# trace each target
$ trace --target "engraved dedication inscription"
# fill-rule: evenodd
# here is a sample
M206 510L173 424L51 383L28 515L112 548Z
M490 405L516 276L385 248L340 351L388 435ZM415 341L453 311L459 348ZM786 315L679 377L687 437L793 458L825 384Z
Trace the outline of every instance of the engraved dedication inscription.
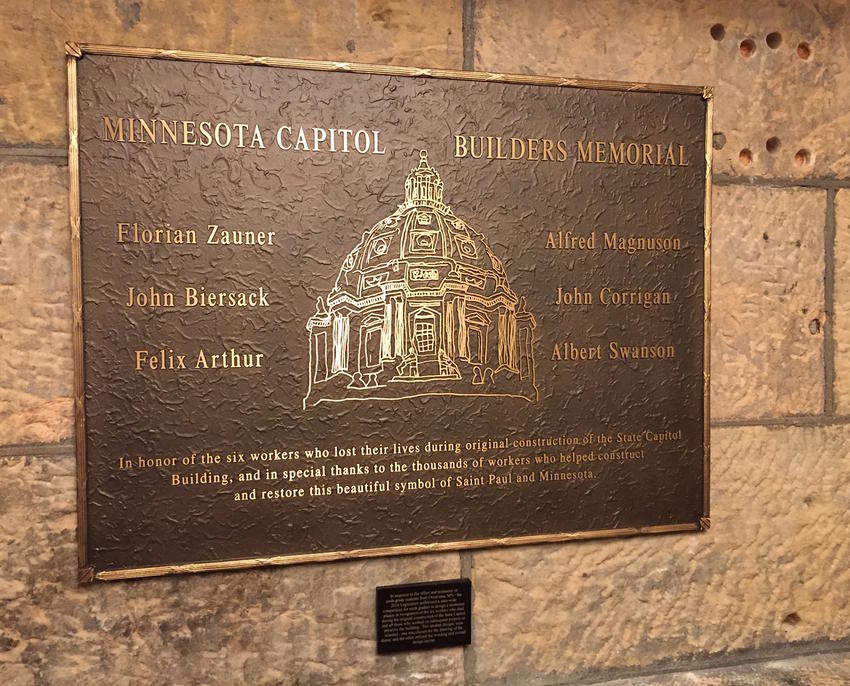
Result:
M71 218L74 253L80 580L84 581L365 556L706 528L708 524L708 273L711 92L703 88L608 83L236 57L136 49L68 46Z

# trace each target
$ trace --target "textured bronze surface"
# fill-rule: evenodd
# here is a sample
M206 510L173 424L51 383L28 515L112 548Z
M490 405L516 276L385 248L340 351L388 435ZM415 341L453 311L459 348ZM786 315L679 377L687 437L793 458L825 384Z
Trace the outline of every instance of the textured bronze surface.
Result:
M74 239L81 581L443 549L708 528L708 283L710 144L710 90L496 75L71 46L68 57L72 235ZM197 308L184 303L186 287L213 292L264 292L269 306ZM188 144L183 122L245 126L245 147ZM249 247L207 244L208 226L276 233L272 244ZM197 244L133 243L132 226L161 227L195 227ZM582 162L580 144L641 145L636 163ZM676 250L604 250L605 233L679 239ZM367 151L333 151L314 129L363 131L371 136ZM668 292L670 303L645 307L604 305L600 292ZM251 368L196 368L199 349L210 355L232 348L256 357ZM114 128L121 117L143 120L155 131L156 143L121 140ZM174 294L174 307L127 306L129 290ZM662 358L609 359L610 344L659 348ZM545 247L560 232L595 237L594 248ZM501 159L498 140L540 140L516 159ZM186 369L152 369L148 361L159 353L185 355ZM555 305L559 289L592 294L590 304ZM285 460L252 462L251 453L299 451ZM138 458L177 457L174 466L139 468ZM304 488L307 495L262 500L262 492ZM155 121L176 122L178 144L157 128ZM413 471L417 462L453 462L449 468ZM597 348L598 358L570 359L571 350ZM389 491L341 492L380 481ZM570 439L555 446L524 444L551 436ZM470 135L491 150L474 159ZM576 478L541 480L543 472L572 473ZM567 462L571 451L596 458L584 463ZM266 147L249 146L255 125ZM203 474L231 483L192 483ZM303 126L309 149L294 149ZM419 453L395 452L395 445L419 447ZM220 462L199 463L205 453L221 456ZM330 488L328 495L309 495L318 484ZM239 475L257 472L259 480L239 482ZM231 453L242 453L245 462L226 462ZM308 470L287 481L287 470ZM284 125L283 148L274 139ZM333 465L356 473L332 474Z

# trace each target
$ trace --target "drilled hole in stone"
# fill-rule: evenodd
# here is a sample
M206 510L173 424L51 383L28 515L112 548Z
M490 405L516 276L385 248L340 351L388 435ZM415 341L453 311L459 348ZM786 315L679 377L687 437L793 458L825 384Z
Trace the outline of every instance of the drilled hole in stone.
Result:
M800 42L797 47L797 53L799 58L803 60L808 60L811 55L811 49L808 43L804 42Z
M797 612L791 612L783 618L782 622L785 624L795 625L801 623L801 618Z
M767 233L765 231L763 234L763 239L764 241L768 241L769 237Z
M723 39L725 35L725 28L722 24L718 23L713 25L710 30L711 37L715 40L719 41Z
M751 57L754 53L756 48L754 40L748 38L744 40L740 43L739 49L740 53L743 57L747 58Z
M820 321L816 318L811 320L809 326L810 333L814 335L820 332L821 328Z
M766 142L766 150L772 154L778 152L781 146L781 141L778 137L773 137L769 138Z
M753 160L753 155L750 150L745 148L740 151L739 156L740 163L745 166L747 166L751 164Z
M725 135L721 132L714 132L713 137L713 148L716 150L720 150L724 147L726 143L726 139Z
M802 148L796 152L794 157L796 165L800 167L810 166L812 159L811 153L808 149Z
M770 32L766 37L766 42L768 46L772 49L777 49L780 45L782 41L782 35L778 32Z

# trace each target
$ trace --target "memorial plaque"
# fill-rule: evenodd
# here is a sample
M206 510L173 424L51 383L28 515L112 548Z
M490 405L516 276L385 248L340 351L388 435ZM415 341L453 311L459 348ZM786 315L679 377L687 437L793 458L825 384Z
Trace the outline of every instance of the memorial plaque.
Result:
M376 588L376 620L377 650L379 654L469 645L471 641L471 583L469 579L454 580L380 587Z
M706 88L475 73L68 44L71 216L73 238L80 577L83 582L182 572L646 533L699 530L708 527L708 368L711 91Z

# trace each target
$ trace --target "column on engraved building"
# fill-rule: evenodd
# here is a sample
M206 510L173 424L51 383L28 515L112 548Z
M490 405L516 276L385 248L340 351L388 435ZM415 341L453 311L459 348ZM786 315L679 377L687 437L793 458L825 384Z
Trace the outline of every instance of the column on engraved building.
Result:
M349 340L349 317L335 312L333 319L333 373L348 370Z
M381 360L393 359L392 333L393 325L393 301L388 298L384 305L381 338Z
M466 322L465 301L463 297L457 298L457 310L458 332L457 343L458 341L458 357L469 360L468 334Z
M444 322L445 340L444 350L449 357L454 360L456 351L455 340L455 298L446 297L445 306Z
M516 336L517 330L515 312L506 308L500 306L498 318L499 352L499 364L515 371L517 370L516 355Z
M498 313L498 324L497 328L498 336L498 358L500 367L508 365L509 355L507 348L508 344L508 330L507 313L504 307L500 307Z
M404 358L407 353L405 342L405 314L404 301L403 297L393 297L392 301L393 305L393 327L394 349L394 357L399 358Z
M509 314L508 331L509 338L508 347L509 361L508 363L510 368L515 371L518 370L516 341L517 339L517 322L515 314L512 310Z

